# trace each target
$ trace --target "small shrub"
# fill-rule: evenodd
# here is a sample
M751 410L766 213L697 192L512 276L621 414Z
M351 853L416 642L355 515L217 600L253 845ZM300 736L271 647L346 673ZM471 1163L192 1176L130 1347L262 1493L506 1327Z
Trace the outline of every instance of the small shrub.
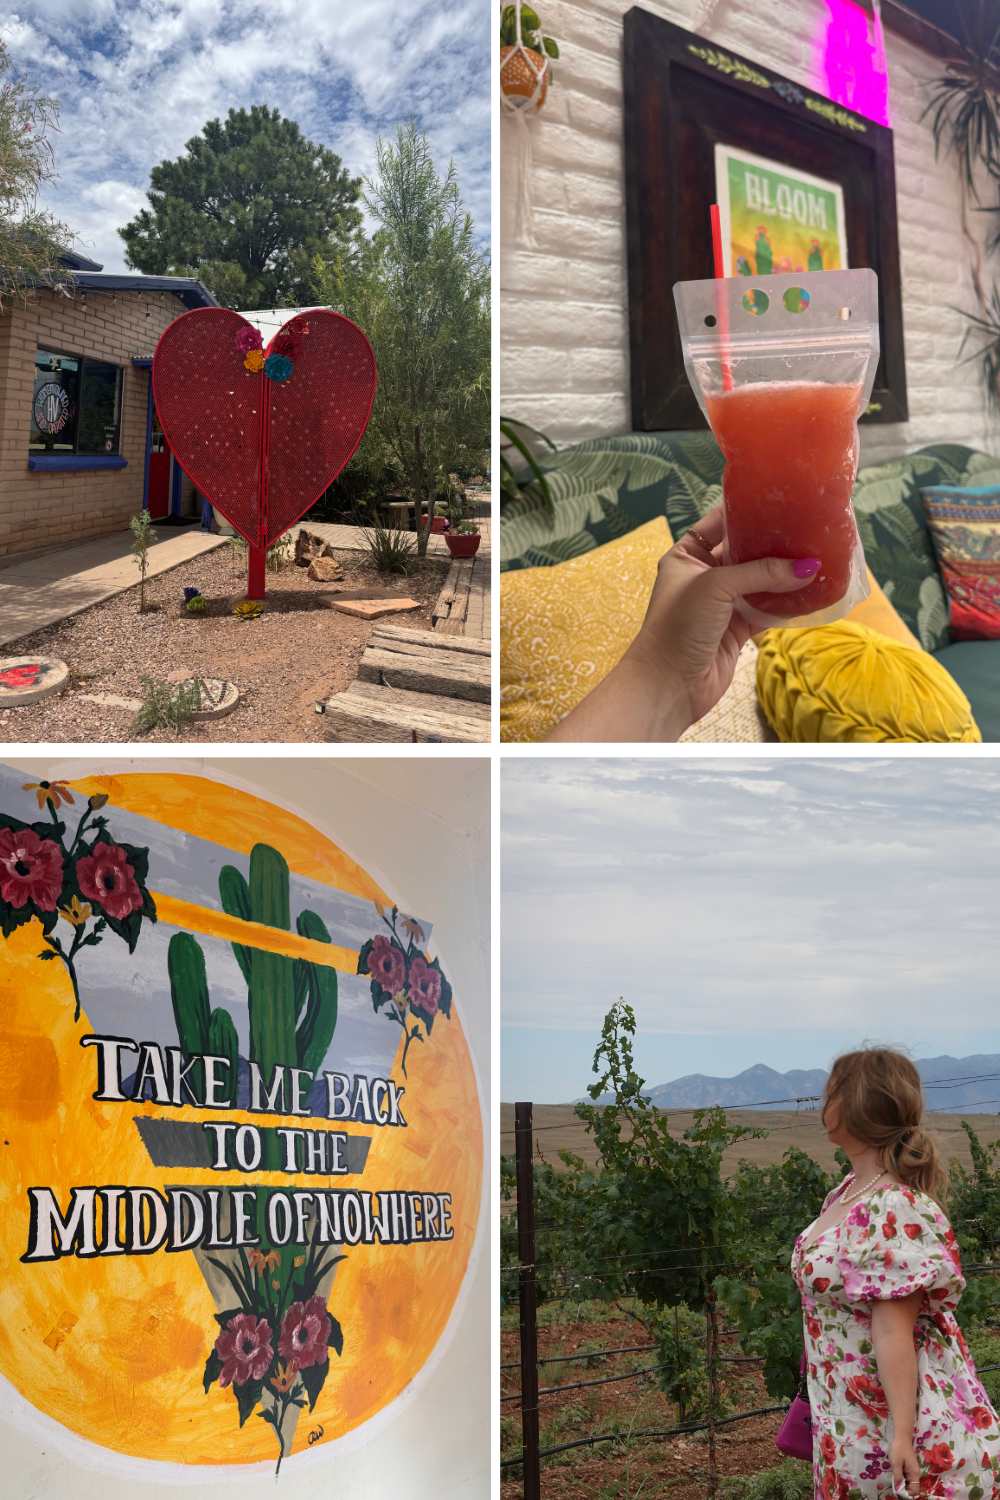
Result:
M812 1466L808 1461L785 1458L780 1465L765 1469L751 1476L728 1476L721 1481L721 1490L727 1500L811 1500L814 1490L814 1478Z
M379 573L401 573L405 575L412 571L417 561L416 548L412 534L395 527L387 528L379 522L364 533L371 561Z
M130 527L133 537L131 549L133 558L140 570L140 613L145 613L144 588L148 566L148 557L149 547L160 540L153 527L149 511L145 509L130 518Z
M292 564L294 546L290 534L285 533L268 547L265 556L265 568L267 572L279 572ZM247 565L249 548L249 544L245 538L238 534L229 539L234 560L242 567Z
M142 676L140 680L143 691L141 707L131 723L130 732L137 735L161 728L166 728L176 735L187 725L193 712L199 708L201 703L201 687L197 680L175 685L147 676Z

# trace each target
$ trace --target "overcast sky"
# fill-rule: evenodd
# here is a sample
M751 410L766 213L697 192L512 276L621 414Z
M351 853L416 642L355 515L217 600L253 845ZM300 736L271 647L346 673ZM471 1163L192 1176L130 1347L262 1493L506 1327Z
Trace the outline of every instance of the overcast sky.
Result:
M114 232L146 205L150 168L162 159L175 159L208 120L254 104L266 104L298 122L306 137L338 153L353 176L371 172L376 135L391 135L412 110L419 127L426 130L440 173L454 156L464 203L473 212L479 243L488 245L490 173L490 29L494 12L481 0L367 0L354 4L315 0L143 0L35 0L17 7L0 7L0 28L16 61L48 92L61 100L60 135L53 136L59 180L45 189L43 204L78 233L77 247L112 271L124 270L123 243Z
M1000 1052L997 945L1000 899L1000 761L915 759L668 760L508 759L502 767L502 1097L561 1103L584 1093L603 1016L619 993L635 1008L640 1036L636 1062L651 1086L695 1071L727 1078L760 1061L778 1069L826 1067L834 1054L867 1038L908 1046L916 1057Z

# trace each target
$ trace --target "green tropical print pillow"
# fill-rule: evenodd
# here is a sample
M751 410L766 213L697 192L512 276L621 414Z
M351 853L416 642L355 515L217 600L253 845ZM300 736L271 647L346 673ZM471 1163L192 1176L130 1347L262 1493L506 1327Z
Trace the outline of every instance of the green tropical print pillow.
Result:
M641 433L588 441L566 449L542 464L556 509L553 519L536 484L502 510L498 534L502 570L553 565L593 549L663 514L676 541L722 498L721 484L724 460L711 432ZM859 472L852 498L867 565L898 613L928 652L951 644L947 602L919 492L931 485L976 486L1000 482L1000 460L959 444L930 445L907 457Z
M537 485L529 486L516 501L504 505L499 527L501 570L553 565L587 552L659 516L666 516L674 540L721 500L722 456L710 432L685 433L640 433L583 442L542 462L556 513L553 518Z

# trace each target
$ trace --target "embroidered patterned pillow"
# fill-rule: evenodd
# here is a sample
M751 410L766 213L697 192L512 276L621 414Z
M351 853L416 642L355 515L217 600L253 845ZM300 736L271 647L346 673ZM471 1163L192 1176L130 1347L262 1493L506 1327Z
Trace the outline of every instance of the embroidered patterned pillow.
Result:
M1000 639L1000 486L992 485L979 488L954 487L943 485L920 489L925 513L949 600L951 633L956 640Z

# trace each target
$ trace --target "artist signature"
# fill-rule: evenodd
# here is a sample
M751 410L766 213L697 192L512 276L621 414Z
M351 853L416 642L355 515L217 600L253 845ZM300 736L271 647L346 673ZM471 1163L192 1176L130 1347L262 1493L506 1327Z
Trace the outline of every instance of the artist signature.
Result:
M324 1435L324 1430L321 1425L318 1429L310 1431L308 1438L308 1444L311 1445L320 1439Z

